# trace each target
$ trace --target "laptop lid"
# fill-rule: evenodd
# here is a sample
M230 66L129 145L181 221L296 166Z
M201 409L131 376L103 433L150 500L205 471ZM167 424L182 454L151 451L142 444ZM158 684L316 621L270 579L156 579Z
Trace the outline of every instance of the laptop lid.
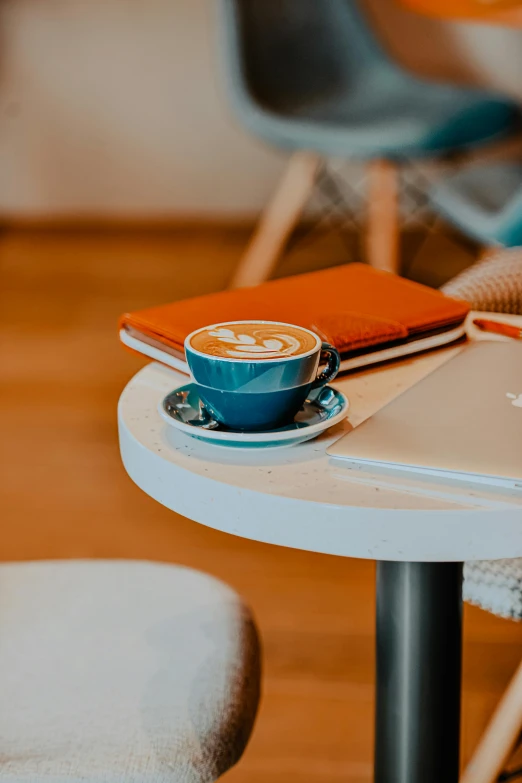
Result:
M476 341L441 367L409 389L330 447L327 452L332 456L357 462L413 471L451 473L461 478L498 479L522 485L522 342Z

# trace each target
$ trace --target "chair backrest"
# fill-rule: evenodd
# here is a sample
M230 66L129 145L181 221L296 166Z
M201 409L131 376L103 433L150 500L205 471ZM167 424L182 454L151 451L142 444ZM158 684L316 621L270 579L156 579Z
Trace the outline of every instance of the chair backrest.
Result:
M312 94L336 89L354 79L361 70L389 61L372 35L359 11L357 0L221 0L225 37L225 58L233 97L242 101L253 100L269 107Z

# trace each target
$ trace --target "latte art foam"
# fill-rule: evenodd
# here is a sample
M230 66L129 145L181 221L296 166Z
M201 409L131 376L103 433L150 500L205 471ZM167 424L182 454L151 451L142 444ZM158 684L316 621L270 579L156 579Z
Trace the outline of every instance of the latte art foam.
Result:
M200 352L209 355L224 358L254 360L275 359L301 355L313 350L317 344L316 338L311 334L297 327L284 324L266 324L250 322L224 324L196 333L190 340L191 347Z

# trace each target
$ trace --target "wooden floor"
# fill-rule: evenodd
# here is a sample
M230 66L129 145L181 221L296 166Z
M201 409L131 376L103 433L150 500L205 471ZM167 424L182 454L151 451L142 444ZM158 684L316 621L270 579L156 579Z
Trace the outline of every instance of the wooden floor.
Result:
M161 507L130 483L119 461L116 426L116 403L123 386L142 362L120 348L115 323L120 312L223 287L244 245L246 234L224 230L61 232L11 230L0 238L1 484L2 533L0 537L0 559L65 558L151 558L190 565L221 577L243 594L253 607L264 639L265 665L264 697L253 739L241 764L227 776L231 783L322 783L326 781L369 783L372 767L374 564L260 545L209 530ZM463 751L466 758L522 654L522 627L467 608L465 624ZM284 272L320 263L310 255L292 258ZM321 263L344 260L340 249L321 257Z

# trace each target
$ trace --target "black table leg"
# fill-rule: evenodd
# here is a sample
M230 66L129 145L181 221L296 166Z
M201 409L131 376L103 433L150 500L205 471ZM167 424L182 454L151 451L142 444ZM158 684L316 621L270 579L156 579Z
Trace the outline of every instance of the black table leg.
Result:
M377 655L375 783L457 783L459 772L460 700L462 628L462 563L446 563L378 562L377 567Z

